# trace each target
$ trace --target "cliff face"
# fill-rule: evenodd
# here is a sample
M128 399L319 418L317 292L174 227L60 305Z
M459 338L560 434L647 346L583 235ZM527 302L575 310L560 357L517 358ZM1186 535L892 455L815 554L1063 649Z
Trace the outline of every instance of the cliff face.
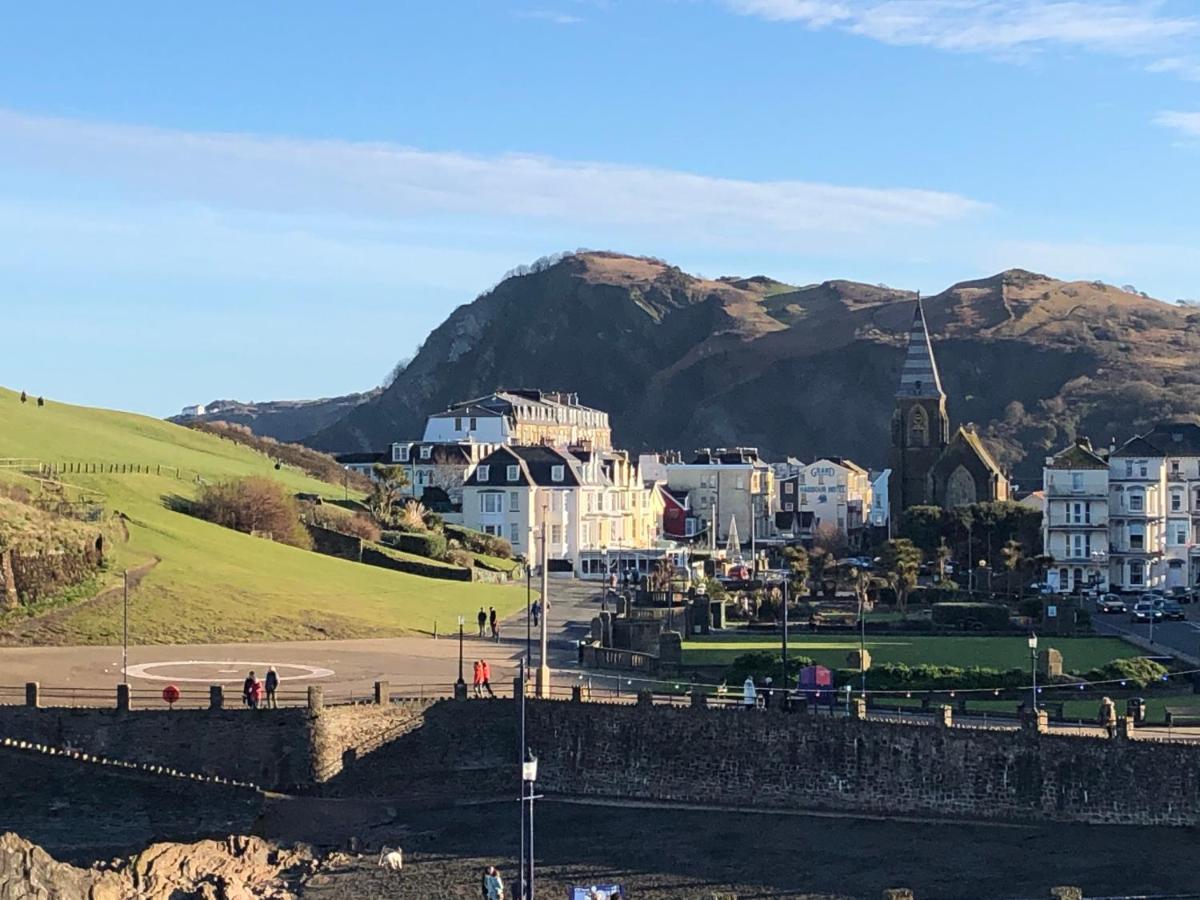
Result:
M885 462L892 402L915 294L844 280L795 288L763 277L713 280L694 277L659 261L602 253L573 255L541 271L511 278L449 316L390 387L304 440L328 450L377 449L396 439L419 437L426 414L500 387L532 386L577 392L584 403L611 411L616 442L631 448L750 444L773 456L837 453L877 467ZM1200 418L1200 375L1191 372L1200 347L1200 315L1100 283L1066 282L1022 270L1010 270L986 279L964 282L924 301L954 423L974 422L1023 480L1037 479L1043 454L1086 432L1100 443L1162 418Z
M346 416L353 408L378 396L381 391L377 390L318 400L298 401L245 402L234 400L217 400L206 404L206 413L200 416L175 416L168 420L180 424L186 424L197 421L223 421L247 426L257 434L286 442L296 442L335 423Z

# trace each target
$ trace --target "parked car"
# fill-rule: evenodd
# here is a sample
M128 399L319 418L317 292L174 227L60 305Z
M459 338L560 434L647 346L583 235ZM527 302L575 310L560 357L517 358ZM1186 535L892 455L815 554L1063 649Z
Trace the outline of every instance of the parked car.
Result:
M1101 596L1097 602L1097 608L1098 612L1108 614L1117 614L1126 613L1128 610L1126 603L1120 596L1111 593Z
M1043 582L1041 583L1035 583L1028 586L1027 593L1045 595L1054 594L1058 592L1048 583Z
M1182 621L1186 619L1186 614L1180 605L1172 600L1163 600L1154 601L1153 608L1162 613L1162 617L1166 620Z
M1143 599L1138 601L1130 612L1130 621L1134 623L1146 623L1163 621L1163 612L1154 605L1153 601Z
M1166 599L1182 604L1191 604L1195 599L1195 595L1192 589L1184 586L1178 586L1168 589Z

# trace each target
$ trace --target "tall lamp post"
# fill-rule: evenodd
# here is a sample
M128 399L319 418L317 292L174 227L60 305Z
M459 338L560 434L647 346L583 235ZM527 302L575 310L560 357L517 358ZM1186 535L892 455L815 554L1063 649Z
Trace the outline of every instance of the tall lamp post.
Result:
M782 601L783 605L782 629L782 652L781 656L783 671L782 675L783 687L782 707L786 709L789 704L790 690L788 670L788 627L789 623L788 612L789 588L790 572L785 572L783 583Z
M528 826L528 839L525 843L528 851L526 890L526 900L533 900L535 893L534 862L534 815L535 785L538 769L538 761L531 749L526 748L522 768L522 779L523 789L528 805L526 818Z
M542 523L541 584L542 588L539 666L537 670L535 687L537 696L541 698L549 698L551 673L548 663L548 616L549 610L547 521L544 513Z
M1035 718L1038 710L1037 691L1037 653L1038 639L1036 633L1031 633L1028 639L1028 645L1030 649L1031 659L1032 691L1032 708Z
M123 570L123 634L122 657L122 681L123 683L127 680L128 658L128 570Z
M463 616L459 615L457 618L459 630L459 649L458 678L455 684L455 699L466 699L467 695L467 689L464 677L464 664L463 653L464 627L465 621Z
M531 644L532 633L531 629L532 607L531 582L532 578L532 534L530 534L530 540L526 555L527 585L527 630L526 653L524 664L522 668L522 684L524 684L524 679L527 671L525 667L529 665L532 657Z

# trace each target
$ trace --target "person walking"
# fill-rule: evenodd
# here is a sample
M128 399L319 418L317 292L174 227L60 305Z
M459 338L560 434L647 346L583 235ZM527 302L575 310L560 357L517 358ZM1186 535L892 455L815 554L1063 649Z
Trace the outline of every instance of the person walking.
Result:
M1114 702L1110 697L1106 696L1101 699L1099 710L1099 716L1100 724L1104 727L1109 738L1115 737L1117 724L1116 707Z
M499 638L499 626L497 613L494 607L489 607L489 620L491 632L493 640L498 642Z
M481 660L482 687L486 690L491 698L495 698L494 692L490 684L490 666L486 660Z
M278 705L276 695L279 683L279 677L275 668L272 665L269 669L265 679L266 702L267 708L278 709Z
M484 884L487 894L487 900L504 900L504 885L501 877L495 866L489 866L484 878Z
M532 623L534 627L540 627L540 616L541 612L540 601L534 601L530 610L532 618Z
M755 708L757 704L757 691L752 677L748 675L745 680L743 686L743 705L747 708Z
M476 698L482 698L483 671L483 662L480 660L476 660L473 665L473 693Z
M254 686L257 680L254 671L250 671L243 683L243 702L246 707L251 708L255 707Z
M482 606L481 607L477 615L478 631L478 635L480 638L484 637L484 630L488 619L487 614Z

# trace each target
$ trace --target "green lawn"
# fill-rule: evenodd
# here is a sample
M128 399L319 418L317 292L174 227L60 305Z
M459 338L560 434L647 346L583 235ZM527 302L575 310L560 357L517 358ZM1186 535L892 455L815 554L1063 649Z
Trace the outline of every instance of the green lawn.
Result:
M198 476L208 481L254 474L277 478L293 489L339 498L343 491L287 467L277 471L269 458L227 441L155 419L125 413L62 405L50 399L45 408L19 403L16 393L0 388L0 457L38 458L46 462L85 462L177 466L184 475L62 475L62 481L103 494L109 511L118 510L128 516L129 543L116 546L106 582L119 583L121 569L159 560L135 592L130 613L130 638L138 642L244 641L383 636L432 629L434 618L443 624L482 605L495 606L502 616L524 606L524 589L430 579L335 559L231 531L167 509L165 499L173 495L192 497ZM117 598L58 611L25 635L25 640L60 643L115 643L121 636L121 605ZM15 470L0 468L0 479L24 482ZM14 624L0 621L0 632Z
M994 637L905 635L873 637L869 634L866 643L874 664L893 662L914 665L924 663L967 667L974 666L1006 669L1029 666L1029 649L1025 637ZM736 635L730 634L688 640L683 643L683 665L725 665L744 652L780 650L780 635ZM1040 646L1057 648L1063 655L1064 670L1084 672L1117 658L1141 655L1137 649L1116 638L1044 638ZM858 638L852 634L824 635L798 631L789 635L789 655L811 657L819 664L834 668L847 666L847 653L858 648Z

